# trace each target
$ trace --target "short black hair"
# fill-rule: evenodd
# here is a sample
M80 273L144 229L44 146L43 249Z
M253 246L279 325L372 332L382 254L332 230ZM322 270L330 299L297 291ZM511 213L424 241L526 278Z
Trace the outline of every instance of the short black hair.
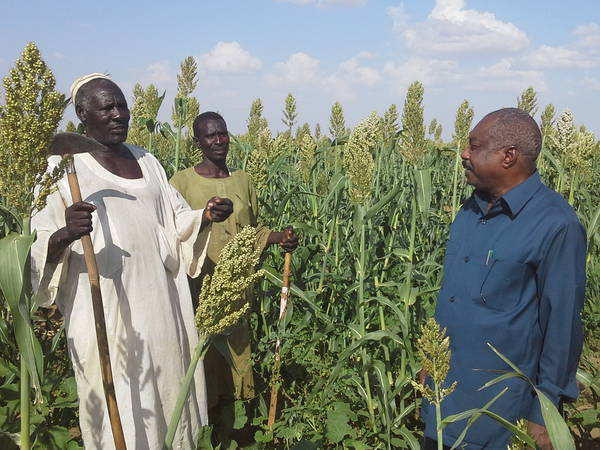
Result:
M219 114L215 112L211 111L207 111L198 115L195 119L193 123L193 127L194 137L198 137L199 133L199 129L202 123L209 120L221 120L225 122L224 118Z
M489 129L490 137L497 146L506 146L510 145L516 147L525 156L530 158L535 162L541 150L542 140L541 132L537 123L526 111L516 108L503 108L485 116L496 120Z
M119 89L118 85L111 80L104 78L95 78L86 83L80 87L75 96L75 99L72 99L74 104L76 108L80 107L83 109L87 109L90 96L91 92L95 89L102 87L109 86L113 86Z

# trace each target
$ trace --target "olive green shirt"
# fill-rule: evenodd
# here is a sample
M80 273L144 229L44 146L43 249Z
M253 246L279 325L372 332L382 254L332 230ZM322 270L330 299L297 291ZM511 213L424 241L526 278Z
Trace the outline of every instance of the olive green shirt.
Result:
M244 226L249 225L257 227L257 247L262 250L266 246L268 237L271 231L267 228L258 224L257 218L258 204L255 190L248 175L242 171L230 171L230 176L225 178L209 178L201 176L192 167L176 173L169 181L182 195L193 209L205 207L208 200L214 196L229 198L233 203L233 212L229 218L222 222L212 224L212 230L208 250L204 273L211 273L219 258L220 252L227 242Z

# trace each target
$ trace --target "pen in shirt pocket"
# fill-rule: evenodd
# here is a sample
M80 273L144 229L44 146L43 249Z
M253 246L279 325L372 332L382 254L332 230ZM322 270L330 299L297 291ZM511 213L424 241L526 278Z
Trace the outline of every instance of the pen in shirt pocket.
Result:
M486 260L485 263L486 266L489 265L490 261L493 260L494 252L494 250L490 249L487 254Z

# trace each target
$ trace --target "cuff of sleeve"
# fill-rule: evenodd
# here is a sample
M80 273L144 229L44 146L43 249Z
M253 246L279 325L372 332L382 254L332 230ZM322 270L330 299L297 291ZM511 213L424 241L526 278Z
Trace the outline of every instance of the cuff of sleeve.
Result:
M541 406L537 395L533 398L531 407L527 415L527 420L528 420L542 426L546 426L542 415Z
M32 287L36 294L35 299L38 306L44 307L48 307L53 304L56 299L58 293L59 287L64 280L64 276L67 270L67 256L70 246L65 249L58 262L54 263L50 263L46 262L49 242L49 236L45 236L38 232L38 239L39 243L36 242L32 248L32 271L31 275Z
M212 223L210 223L201 231L201 219L204 211L202 208L199 219L194 226L193 235L196 238L191 242L189 242L184 245L184 260L189 262L187 265L187 275L192 278L198 277L199 276L207 254L212 228Z

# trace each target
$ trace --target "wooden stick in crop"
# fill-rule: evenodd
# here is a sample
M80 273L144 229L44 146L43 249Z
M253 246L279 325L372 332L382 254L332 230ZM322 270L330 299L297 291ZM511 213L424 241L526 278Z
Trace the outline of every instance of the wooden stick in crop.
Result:
M267 426L270 428L274 425L277 407L278 387L278 382L276 379L280 372L281 358L280 353L281 341L278 336L276 343L274 361L274 368L272 380L272 386ZM279 323L284 319L286 313L289 293L289 278L291 265L292 253L286 251L284 259L284 267L282 285L280 300L280 304Z

